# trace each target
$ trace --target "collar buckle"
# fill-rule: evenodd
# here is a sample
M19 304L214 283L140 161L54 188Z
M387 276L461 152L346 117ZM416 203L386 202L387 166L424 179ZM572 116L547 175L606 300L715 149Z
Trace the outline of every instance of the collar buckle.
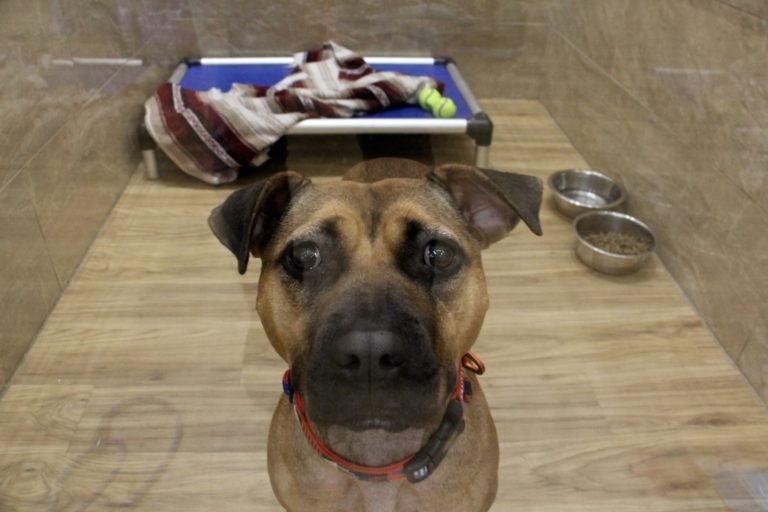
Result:
M455 437L463 432L465 424L463 417L463 406L457 398L450 402L440 425L430 438L426 444L410 461L405 464L404 473L409 482L417 483L425 479L432 474L442 461Z

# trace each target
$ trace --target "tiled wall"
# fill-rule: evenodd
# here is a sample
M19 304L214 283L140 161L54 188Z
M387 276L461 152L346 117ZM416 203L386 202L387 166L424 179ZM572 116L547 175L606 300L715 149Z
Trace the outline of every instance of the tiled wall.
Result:
M728 352L763 398L768 400L768 66L768 6L760 0L554 0L549 2L552 26L543 64L545 70L539 97L586 160L624 181L631 198L630 211L648 221L658 233L660 257Z
M126 21L122 10L93 2L33 0L6 0L0 3L0 262L0 389L7 382L83 255L125 185L137 162L134 132L142 100L160 75L152 66L97 65L78 63L77 58L135 58L149 39L137 31L122 31Z
M139 161L134 134L143 101L183 56L250 55L286 54L332 39L365 53L451 54L456 57L480 96L532 97L537 94L541 74L539 68L547 36L546 12L540 0L461 2L453 0L376 2L287 0L280 2L243 0L5 0L0 2L0 263L0 389L7 382L63 288L67 285L78 264ZM135 61L109 64L86 59L131 59Z

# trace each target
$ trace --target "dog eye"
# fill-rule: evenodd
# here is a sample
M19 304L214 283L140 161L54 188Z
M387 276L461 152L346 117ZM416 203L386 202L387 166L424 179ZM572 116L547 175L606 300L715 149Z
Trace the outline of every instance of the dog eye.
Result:
M438 240L432 240L426 245L424 253L424 260L426 264L439 270L445 269L451 266L455 258L456 253L453 247L446 243Z
M297 242L292 246L289 252L289 256L292 264L301 272L306 272L311 270L317 266L320 262L320 251L318 246L316 243L309 241Z

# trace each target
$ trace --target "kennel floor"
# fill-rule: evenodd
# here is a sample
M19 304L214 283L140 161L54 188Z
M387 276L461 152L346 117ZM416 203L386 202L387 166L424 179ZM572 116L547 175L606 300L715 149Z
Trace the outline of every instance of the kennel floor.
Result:
M208 187L165 166L159 181L147 181L139 167L0 401L0 508L3 512L108 510L177 511L280 511L270 489L266 468L267 429L279 394L284 364L271 349L254 310L258 261L244 278L236 273L234 258L213 238L206 224L207 213L233 189ZM618 278L600 275L582 266L575 257L569 221L556 213L546 191L541 239L520 228L484 253L491 305L476 350L489 369L481 379L499 431L501 455L499 491L493 511L688 511L765 510L768 491L768 412L706 328L657 259L633 276ZM495 121L493 167L545 176L555 170L587 165L538 102L491 100L481 102ZM319 179L340 173L356 161L354 144L346 138L297 140L289 165ZM437 160L472 162L472 142L448 136L434 139Z

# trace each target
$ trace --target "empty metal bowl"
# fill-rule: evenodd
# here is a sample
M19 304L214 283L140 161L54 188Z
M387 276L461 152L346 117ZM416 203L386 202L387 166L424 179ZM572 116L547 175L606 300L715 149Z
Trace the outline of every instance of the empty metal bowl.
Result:
M556 205L560 211L569 217L574 217L579 214L587 211L608 210L619 207L625 200L626 196L622 188L607 176L595 170L575 169L555 172L549 176L548 183L554 195Z
M585 265L604 273L616 275L628 274L637 270L643 265L655 248L655 237L652 231L647 225L630 215L611 211L585 212L574 219L573 226L577 236L576 255Z

